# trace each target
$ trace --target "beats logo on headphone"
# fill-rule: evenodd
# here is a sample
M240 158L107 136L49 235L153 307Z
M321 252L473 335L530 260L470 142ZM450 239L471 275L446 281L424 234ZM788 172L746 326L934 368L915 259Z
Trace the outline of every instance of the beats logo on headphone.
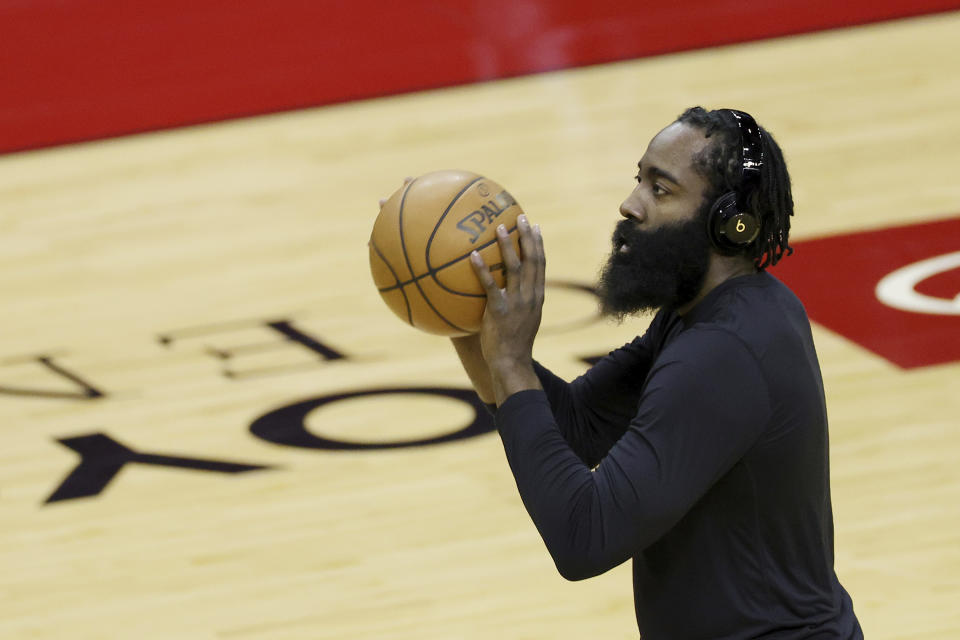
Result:
M714 203L708 216L707 229L711 242L722 253L730 255L740 252L751 244L760 232L760 221L758 216L743 209L751 192L759 185L760 171L763 164L762 140L760 128L752 117L746 112L731 109L727 111L735 118L739 128L742 153L741 174L735 191L728 192L720 196Z

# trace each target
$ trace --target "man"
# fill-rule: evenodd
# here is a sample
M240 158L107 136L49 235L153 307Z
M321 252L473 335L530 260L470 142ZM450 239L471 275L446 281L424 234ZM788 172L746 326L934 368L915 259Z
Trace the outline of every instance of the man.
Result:
M636 616L643 640L863 638L849 597L834 573L826 408L820 371L805 310L790 290L764 270L792 251L787 242L793 204L785 161L774 139L745 113L731 110L705 111L697 106L653 137L638 165L637 185L621 206L611 254L602 274L599 289L603 311L620 317L644 310L659 309L645 335L614 351L570 384L532 360L532 347L539 325L543 298L545 257L539 228L519 220L522 259L498 229L507 282L501 291L477 255L473 265L489 300L480 334L453 340L459 356L481 399L496 406L496 423L522 499L563 577L576 580L598 575L632 557Z

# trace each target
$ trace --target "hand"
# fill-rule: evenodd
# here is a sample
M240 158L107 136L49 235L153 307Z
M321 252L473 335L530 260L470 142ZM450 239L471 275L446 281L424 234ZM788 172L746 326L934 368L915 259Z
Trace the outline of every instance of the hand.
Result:
M489 269L475 251L471 256L471 263L487 295L487 302L480 330L480 339L483 355L489 367L498 406L510 395L524 389L541 388L532 366L532 348L541 320L545 283L545 255L539 226L531 227L525 215L517 217L522 258L516 254L505 227L501 224L497 229L497 238L506 274L505 288L499 289Z
M404 178L403 182L403 186L405 186L412 181L415 178L407 176L409 177ZM381 210L387 200L387 198L382 198L380 199L379 200L379 206Z

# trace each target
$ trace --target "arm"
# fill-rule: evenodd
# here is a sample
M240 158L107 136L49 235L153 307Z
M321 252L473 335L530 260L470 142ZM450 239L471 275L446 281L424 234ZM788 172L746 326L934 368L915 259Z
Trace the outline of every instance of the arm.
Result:
M636 414L641 392L652 362L652 350L648 347L655 324L647 333L604 357L585 373L568 384L538 363L533 364L545 392L560 432L583 462L591 467L597 465L626 430L631 420Z
M533 362L534 370L546 394L561 433L580 458L590 466L595 466L623 434L635 413L642 385L651 364L652 354L647 347L649 333L603 357L595 366L569 384L538 363ZM483 402L491 406L495 400L489 368L483 358L479 335L474 335L452 338L453 345L474 388Z
M568 579L581 579L602 573L628 559L660 538L744 455L763 429L771 413L765 382L753 357L735 336L715 331L699 331L679 338L651 373L638 412L624 436L617 442L593 473L583 464L561 437L542 392L528 390L508 398L496 416L498 429L524 505L537 527L561 574Z
M452 338L451 340L463 367L482 402L489 405L494 403L494 393L489 368L483 357L479 333L466 336Z

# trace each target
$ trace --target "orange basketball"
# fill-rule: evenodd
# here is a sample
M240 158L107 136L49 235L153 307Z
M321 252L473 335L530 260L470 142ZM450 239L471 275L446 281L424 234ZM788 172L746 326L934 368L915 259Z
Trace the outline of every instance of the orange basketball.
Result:
M418 329L450 337L478 332L486 301L485 293L470 263L470 255L475 249L490 267L499 286L504 284L501 256L494 231L499 224L505 224L519 256L516 219L523 211L511 195L494 181L468 171L448 170L425 174L404 185L385 202L375 223L369 243L369 258L373 279L383 300L397 316Z

